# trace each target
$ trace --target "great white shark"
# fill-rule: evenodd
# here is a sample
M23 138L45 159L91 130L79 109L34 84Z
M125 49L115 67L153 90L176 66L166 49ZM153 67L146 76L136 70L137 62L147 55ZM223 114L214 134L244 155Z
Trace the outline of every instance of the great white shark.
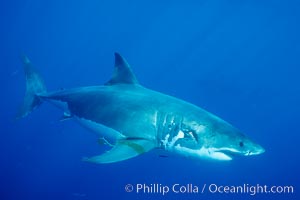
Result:
M70 89L65 89L53 92L47 92L44 82L40 75L32 65L28 57L24 56L23 58L26 81L26 92L23 104L17 116L19 118L27 116L30 112L36 108L44 101L50 102L62 109L64 119L75 119L84 126L99 134L102 141L112 147L109 151L97 156L87 158L84 160L96 163L111 163L121 161L132 158L154 149L161 149L188 157L200 158L218 160L232 160L234 155L248 156L261 154L265 151L263 147L254 142L232 125L213 114L199 107L180 99L148 89L139 84L137 79L126 60L119 54L115 52L115 66L112 78L106 84L99 86L93 86Z

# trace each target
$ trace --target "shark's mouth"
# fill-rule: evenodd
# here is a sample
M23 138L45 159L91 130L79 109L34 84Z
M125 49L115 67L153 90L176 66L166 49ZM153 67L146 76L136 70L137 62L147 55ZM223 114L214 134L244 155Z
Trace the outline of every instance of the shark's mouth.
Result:
M219 160L227 161L232 160L234 156L238 155L240 153L237 150L229 148L223 148L219 149L215 148L207 148L208 156L209 157L212 159Z
M236 156L240 154L240 152L236 151L238 150L227 148L224 148L220 149L216 149L210 154L212 154L212 158L214 158L220 160L232 160L234 156Z
M197 157L205 159L210 159L214 160L227 161L232 160L234 156L240 154L237 150L229 148L211 148L203 147L199 149L190 149L186 147L183 147L179 145L174 146L174 150L181 154L186 156L189 157Z
M253 152L249 150L244 152L239 151L235 149L229 148L219 148L221 149L217 149L213 152L216 154L217 153L223 156L223 157L227 157L231 159L236 156L246 156L257 155L261 153L262 152Z

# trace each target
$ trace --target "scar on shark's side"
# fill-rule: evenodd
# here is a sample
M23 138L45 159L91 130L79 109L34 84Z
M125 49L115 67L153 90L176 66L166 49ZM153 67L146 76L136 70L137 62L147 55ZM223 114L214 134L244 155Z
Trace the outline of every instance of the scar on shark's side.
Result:
M188 157L219 160L231 160L235 155L246 156L262 154L265 150L258 144L254 142L237 129L227 122L197 106L174 97L151 90L144 87L139 83L131 68L124 58L115 52L115 66L112 78L108 82L101 86L93 86L59 90L52 92L48 92L43 80L40 75L26 56L23 57L24 68L26 79L26 91L23 104L16 117L21 118L26 116L45 101L49 102L56 106L63 111L62 121L69 119L77 120L81 124L99 135L98 143L108 145L112 149L100 155L83 159L86 161L97 163L111 163L129 159L145 153L154 149L159 149Z

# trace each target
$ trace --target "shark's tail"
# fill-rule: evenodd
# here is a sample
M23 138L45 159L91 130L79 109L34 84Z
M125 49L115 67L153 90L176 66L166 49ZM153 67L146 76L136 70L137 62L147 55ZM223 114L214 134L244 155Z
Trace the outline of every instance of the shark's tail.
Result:
M18 113L17 114L16 118L21 118L26 116L30 113L42 103L42 99L38 96L46 93L46 88L43 80L37 71L35 70L27 56L22 56L22 58L24 65L24 69L26 80L26 91L24 100L22 105Z

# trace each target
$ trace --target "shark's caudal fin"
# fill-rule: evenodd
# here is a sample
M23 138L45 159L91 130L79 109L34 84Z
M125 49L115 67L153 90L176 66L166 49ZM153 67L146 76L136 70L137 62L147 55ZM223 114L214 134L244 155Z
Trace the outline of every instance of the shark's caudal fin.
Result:
M23 56L22 59L24 65L24 69L26 80L26 91L24 100L22 105L16 117L21 118L27 116L31 111L39 106L42 102L41 98L38 95L45 93L46 93L46 87L45 87L43 79L40 77L39 73L35 70L27 56Z
M105 85L125 84L139 84L134 74L131 69L130 65L127 62L120 54L116 53L115 54L115 66L113 76Z

